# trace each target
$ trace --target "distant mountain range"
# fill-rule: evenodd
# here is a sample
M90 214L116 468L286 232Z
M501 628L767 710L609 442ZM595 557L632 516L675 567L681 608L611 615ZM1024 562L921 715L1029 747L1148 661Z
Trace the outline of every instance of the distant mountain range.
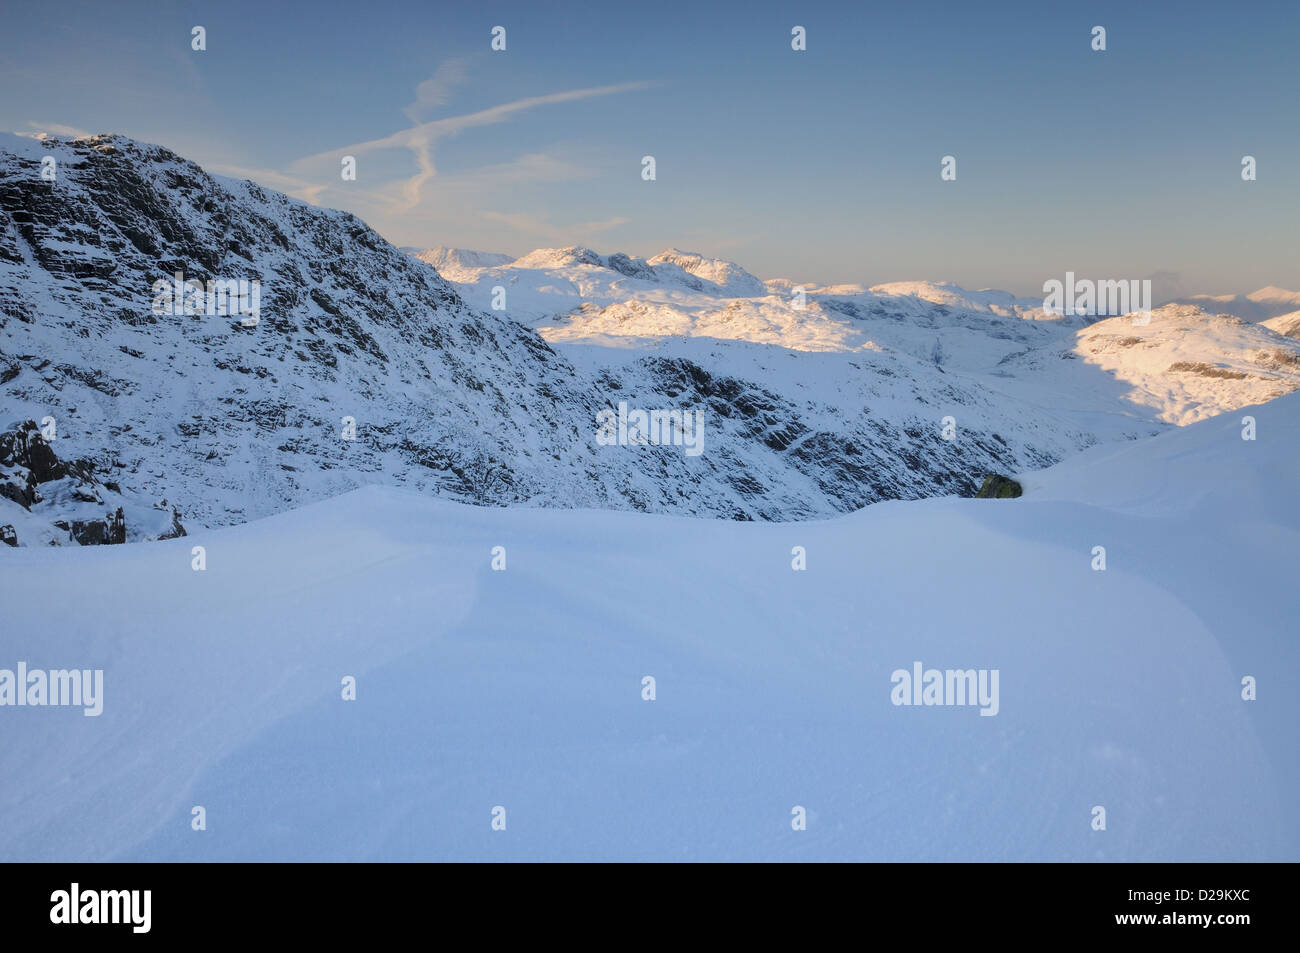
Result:
M1174 303L1189 304L1214 313L1228 313L1251 322L1261 322L1284 315L1300 313L1300 292L1294 292L1272 286L1268 286L1246 295L1197 295L1176 299Z
M647 260L575 247L537 250L510 262L508 256L446 248L412 252L419 260L442 264L442 273L471 305L491 309L496 288L504 291L506 313L533 326L552 346L572 355L594 352L597 363L621 363L617 350L677 355L694 354L705 340L715 348L747 342L798 352L889 355L913 361L908 371L918 382L942 373L944 382L978 383L984 391L1014 395L1042 406L1060 407L1066 397L1076 413L1147 418L1180 425L1274 398L1300 387L1295 341L1300 335L1300 311L1287 312L1300 301L1300 294L1271 287L1241 298L1194 300L1250 303L1237 314L1174 302L1153 310L1147 324L1141 316L1067 317L1045 311L1041 301L994 290L969 291L953 284L917 281L875 285L802 286L789 279L759 280L736 264L671 249ZM731 346L725 351L734 373L745 374L747 349ZM1095 425L1100 439L1107 428Z
M1036 470L1095 443L1141 436L1300 389L1300 344L1280 293L1255 302L1276 312L1261 324L1180 304L1158 309L1145 327L1120 316L1093 323L1045 314L1040 302L935 283L819 287L758 278L733 263L671 249L648 260L582 248L540 249L520 258L457 249L397 250L351 214L314 207L248 182L216 177L165 149L110 135L64 141L0 135L0 436L0 525L18 545L146 539L246 521L376 482L485 505L616 508L730 519L800 520L847 512L879 500L973 494L987 474ZM688 456L680 445L607 445L600 437L601 413L702 412L703 453ZM171 285L177 275L198 282L258 282L261 300L255 325L235 315L160 312L156 284ZM47 155L57 163L53 182L41 178Z

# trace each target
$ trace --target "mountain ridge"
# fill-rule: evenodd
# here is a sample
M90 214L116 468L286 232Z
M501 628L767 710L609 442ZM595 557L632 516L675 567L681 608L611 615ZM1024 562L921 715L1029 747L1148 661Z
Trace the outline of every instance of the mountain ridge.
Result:
M975 492L987 472L1041 467L1101 438L1089 427L959 380L903 352L872 348L793 363L783 350L687 348L684 354L651 349L595 365L576 352L562 354L524 323L467 302L434 268L399 251L352 214L315 207L252 183L215 176L164 148L111 135L71 140L0 137L0 419L10 422L53 420L58 459L86 461L98 479L150 504L175 507L188 530L241 523L377 482L480 505L613 508L740 520L800 520L847 512L880 500ZM706 414L705 451L690 458L676 445L600 446L597 414L625 406L634 411L697 409ZM178 274L191 281L258 281L261 313L252 327L234 315L158 312L155 287ZM0 525L38 514L42 525L19 538L20 546L73 543L55 499L23 505L0 498ZM653 268L672 279L671 295L705 281L666 259ZM1137 419L1119 428L1128 435L1153 432L1151 421ZM948 416L961 420L951 440L939 435ZM54 182L40 175L47 155L56 161ZM602 260L637 271L639 264L611 257Z

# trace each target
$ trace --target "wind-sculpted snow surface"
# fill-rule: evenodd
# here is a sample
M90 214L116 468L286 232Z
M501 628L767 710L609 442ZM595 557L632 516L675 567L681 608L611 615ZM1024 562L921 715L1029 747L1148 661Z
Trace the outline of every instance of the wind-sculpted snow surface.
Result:
M1300 562L1300 394L1136 442L1100 448L1028 479L1022 499L896 501L823 522L759 524L610 512L480 508L377 486L246 525L135 547L0 551L0 668L103 670L100 714L45 707L6 708L0 768L0 860L544 859L1197 861L1295 859L1300 849L1294 794L1300 781L1300 696L1287 685L1300 663L1294 569ZM897 688L917 667L971 673L988 696L915 706ZM194 545L205 547L206 569L191 568Z
M391 246L352 215L313 207L253 184L218 178L166 150L118 137L41 141L9 135L0 140L0 426L54 420L57 457L82 461L132 499L180 512L185 530L243 522L374 483L404 486L418 493L483 504L606 508L776 521L834 515L886 499L974 493L987 473L1039 468L1102 439L1152 433L1159 425L1134 417L1100 428L1031 397L1010 397L936 367L930 354L866 346L825 355L797 354L782 346L651 348L607 361L556 349L508 314L470 307L434 269ZM734 266L675 251L651 264L581 248L535 254L533 264L571 268L581 291L582 269L655 286L671 294L753 292L756 279ZM703 452L693 458L672 444L600 443L596 415L625 406L627 413L703 412ZM239 316L160 310L156 282L169 293L179 273L183 281L258 283L259 319L251 327ZM89 517L53 509L38 527L18 533L19 546L76 540L57 524ZM442 249L432 260L467 270L498 259ZM11 498L0 498L0 526L38 519ZM58 163L55 181L41 179L42 158ZM154 535L128 524L126 539Z

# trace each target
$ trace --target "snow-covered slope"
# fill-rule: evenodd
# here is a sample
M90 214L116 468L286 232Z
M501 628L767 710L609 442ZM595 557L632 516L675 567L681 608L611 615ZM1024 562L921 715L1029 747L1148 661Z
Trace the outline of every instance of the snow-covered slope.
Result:
M1261 325L1287 337L1300 338L1300 310L1274 317L1260 322Z
M249 524L138 547L0 551L0 667L103 669L103 714L42 707L0 708L0 860L464 859L953 860L1295 860L1300 858L1300 704L1295 567L1300 564L1300 394L1254 408L1256 440L1241 440L1240 413L1089 453L1033 476L1019 501L943 499L887 503L829 521L764 525L609 512L477 508L377 486ZM895 674L917 664L940 670L998 670L997 715L984 717L979 706L895 706ZM191 570L191 546L206 547L206 571ZM1257 701L1242 700L1245 677L1257 679ZM792 571L792 548L803 547L807 570ZM206 831L192 830L193 807L205 808ZM344 677L356 678L355 702L342 700ZM1093 571L1096 546L1106 547L1106 571ZM504 547L505 571L491 570L495 546ZM807 830L792 829L795 808L806 811ZM505 831L491 829L496 807L505 809Z
M647 261L650 266L666 264L675 265L685 272L710 284L727 297L744 297L762 295L766 293L765 285L758 279L733 262L720 259L712 259L693 252L686 252L673 248L660 253Z
M564 498L596 504L615 489L598 476L589 478L588 423L601 401L535 334L509 320L494 320L470 310L433 270L400 253L351 215L315 208L245 182L217 179L166 150L111 136L63 143L6 137L0 161L0 419L55 419L59 458L90 460L104 477L156 500L167 496L197 526L239 522L381 479L489 503L542 496L564 482ZM153 283L178 273L193 278L260 281L260 323L249 328L233 317L155 313ZM49 153L59 162L56 182L40 180L40 159ZM356 423L355 440L345 439L345 417Z
M1251 324L1229 314L1209 315L1193 306L1170 304L1152 311L1148 324L1137 324L1128 317L1108 318L1080 331L1077 353L1133 388L1132 400L1158 409L1162 419L1182 425L1249 404L1260 403L1300 389L1300 344L1267 324Z

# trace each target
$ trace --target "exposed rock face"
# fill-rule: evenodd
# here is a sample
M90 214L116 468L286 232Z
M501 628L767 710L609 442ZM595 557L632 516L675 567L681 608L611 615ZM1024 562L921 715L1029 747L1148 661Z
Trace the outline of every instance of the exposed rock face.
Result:
M0 494L28 510L41 499L37 485L59 479L66 475L66 471L41 435L34 421L28 421L0 435Z
M55 521L55 526L70 533L72 540L81 545L95 545L125 543L126 538L124 510L120 507L116 511L101 519L68 521L64 520Z
M164 500L151 505L123 494L117 484L98 481L93 463L87 460L61 461L34 421L28 420L0 432L0 496L26 511L14 517L24 524L23 538L54 544L101 545L148 539L163 539L186 535L179 516ZM0 540L12 546L19 546L16 526L4 525ZM126 510L133 511L129 533Z

